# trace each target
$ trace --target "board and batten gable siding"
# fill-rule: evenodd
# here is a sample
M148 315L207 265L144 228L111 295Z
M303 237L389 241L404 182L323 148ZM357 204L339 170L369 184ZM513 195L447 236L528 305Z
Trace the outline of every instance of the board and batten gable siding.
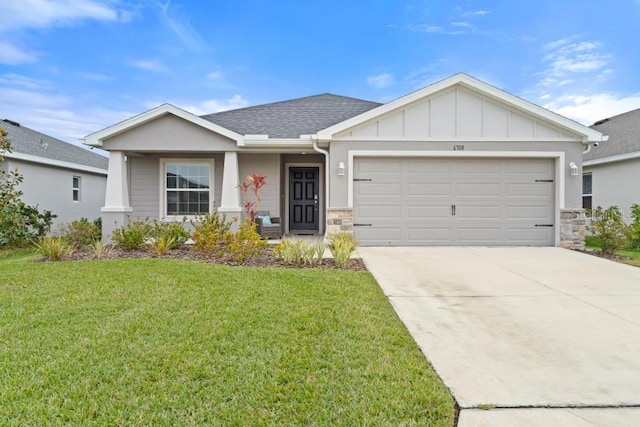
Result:
M129 156L127 161L128 165L130 202L133 211L130 216L131 220L161 219L160 213L163 209L160 200L160 192L163 185L160 167L161 159L169 159L174 158L187 161L191 159L214 159L214 206L219 206L222 190L222 180L224 161L224 154L220 153L204 154L182 153L174 153L162 154L150 154L143 156Z
M640 204L640 179L640 159L634 159L632 160L622 161L589 166L584 166L583 173L592 173L592 207L601 206L605 208L612 206L617 206L622 209L626 221L632 221L630 213L631 205L635 204Z
M120 150L125 151L164 152L206 152L237 151L237 142L228 138L171 114L167 114L104 140L103 149L110 151Z
M498 139L511 138L560 138L572 139L571 135L556 127L501 103L468 89L458 86L413 103L362 125L347 130L335 136L338 139L395 138L402 139L458 138L494 138Z
M247 181L247 176L255 173L267 176L267 184L262 189L260 195L261 200L258 205L258 211L269 211L271 216L276 217L280 217L279 189L280 177L280 155L275 153L265 154L248 154L243 153L238 155L239 179L241 183ZM253 194L240 192L242 206L247 201L254 201Z
M23 179L18 188L23 192L22 200L29 205L38 205L39 210L49 210L58 216L53 221L53 226L60 224L65 224L84 217L92 221L101 216L101 208L104 204L106 189L106 176L77 170L45 165L7 158L4 162L8 170L17 168ZM80 177L80 201L73 201L73 180L75 176Z

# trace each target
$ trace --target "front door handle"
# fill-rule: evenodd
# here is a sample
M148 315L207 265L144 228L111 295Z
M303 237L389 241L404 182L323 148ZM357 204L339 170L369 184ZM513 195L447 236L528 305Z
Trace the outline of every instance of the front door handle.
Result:
M456 205L452 204L451 207L451 214L452 216L456 216Z

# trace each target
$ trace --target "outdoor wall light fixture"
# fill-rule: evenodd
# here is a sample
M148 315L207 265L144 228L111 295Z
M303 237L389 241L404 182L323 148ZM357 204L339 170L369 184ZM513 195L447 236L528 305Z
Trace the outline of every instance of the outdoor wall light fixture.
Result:
M337 171L338 176L344 176L345 174L345 165L343 161L338 162Z
M575 162L570 162L569 165L570 171L570 175L573 176L578 176L578 167Z

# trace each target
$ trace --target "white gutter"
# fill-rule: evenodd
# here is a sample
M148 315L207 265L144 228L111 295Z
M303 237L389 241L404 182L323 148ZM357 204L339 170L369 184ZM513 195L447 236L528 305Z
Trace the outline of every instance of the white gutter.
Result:
M313 150L324 155L325 157L325 212L324 216L325 222L324 226L325 230L324 234L326 238L327 232L328 209L329 207L329 151L319 148L317 138L313 138L312 142Z
M585 150L583 150L582 154L585 155L589 153L591 151L592 147L593 146L597 146L599 145L599 141L591 141L587 143L587 146ZM609 140L609 136L607 135L602 135L601 142L606 142Z
M628 153L606 157L591 160L583 161L583 167L591 166L608 163L636 159L640 158L640 152L631 152L633 153Z
M81 171L107 176L107 170L105 169L82 165L75 163L46 158L22 153L10 152L12 153L5 153L4 157L13 159L52 166Z

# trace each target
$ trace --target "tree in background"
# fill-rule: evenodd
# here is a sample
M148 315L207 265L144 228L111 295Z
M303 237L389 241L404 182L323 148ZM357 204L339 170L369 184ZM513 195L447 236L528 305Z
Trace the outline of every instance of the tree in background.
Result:
M0 248L24 245L35 238L45 235L50 229L54 215L49 211L39 212L37 206L30 206L21 201L22 193L18 188L23 179L17 169L11 170L5 170L2 166L5 154L11 151L11 144L7 137L7 132L0 126Z

